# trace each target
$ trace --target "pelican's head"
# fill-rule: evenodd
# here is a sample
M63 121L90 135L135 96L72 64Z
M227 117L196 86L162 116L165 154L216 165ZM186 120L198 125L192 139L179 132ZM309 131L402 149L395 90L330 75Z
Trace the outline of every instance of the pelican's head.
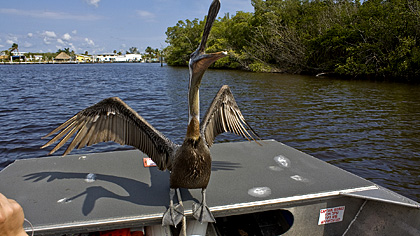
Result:
M201 53L197 50L191 54L189 63L190 81L190 86L195 87L199 87L201 83L201 80L205 72L211 64L220 59L226 56L227 56L227 52L223 51L221 52L205 54L206 53Z

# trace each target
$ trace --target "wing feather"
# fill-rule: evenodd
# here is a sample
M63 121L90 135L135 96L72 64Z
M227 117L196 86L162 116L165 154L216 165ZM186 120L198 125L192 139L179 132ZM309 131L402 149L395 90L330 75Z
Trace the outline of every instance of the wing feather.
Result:
M68 153L75 148L77 144L81 142L82 139L86 134L89 130L89 129L88 125L85 125L81 126L79 131L77 133L75 137L70 144L66 150L65 153L66 154ZM89 121L87 119L84 124L85 124Z
M96 120L97 123L95 127L95 130L92 130L92 132L91 136L88 141L87 146L91 146L92 145L100 142L99 139L101 132L103 128L103 124L104 120L99 116Z
M249 140L253 140L258 143L255 139L259 137L249 124L246 121L238 107L236 102L228 86L224 85L219 91L216 95L212 103L207 111L202 123L201 132L205 139L209 147L213 144L215 137L220 134L226 132L230 132L248 139Z
M94 132L96 127L96 123L94 123L94 119L90 119L92 120L87 124L88 129L89 129L86 135L82 137L80 143L78 145L78 149L80 149L86 146L87 146L88 143L91 137Z
M53 134L67 126L71 123L76 119L76 116L74 116L68 120L55 129L45 136L42 138L45 138Z
M123 145L129 145L137 148L149 156L158 166L160 170L170 169L172 156L177 146L158 131L143 118L120 99L115 97L105 99L98 103L81 111L48 134L44 138L57 133L53 138L40 148L47 147L61 139L57 145L51 150L50 155L59 149L74 136L74 137L65 151L64 156L71 152L76 146L78 149L101 142L113 141Z

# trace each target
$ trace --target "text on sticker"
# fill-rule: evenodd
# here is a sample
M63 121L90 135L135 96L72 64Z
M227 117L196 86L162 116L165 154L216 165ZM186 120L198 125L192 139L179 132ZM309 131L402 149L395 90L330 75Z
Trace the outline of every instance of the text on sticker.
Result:
M338 207L322 209L321 208L319 218L318 225L322 225L332 223L339 222L343 220L344 214L345 206L340 206Z

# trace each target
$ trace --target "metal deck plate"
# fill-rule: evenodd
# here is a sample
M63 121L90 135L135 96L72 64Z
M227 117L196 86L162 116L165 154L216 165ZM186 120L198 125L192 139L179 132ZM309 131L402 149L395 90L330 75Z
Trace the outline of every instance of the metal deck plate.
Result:
M43 232L75 228L100 229L105 225L135 223L139 225L160 222L169 202L169 173L159 171L156 167L144 168L142 158L146 156L137 150L104 153L19 160L0 172L0 191L8 197L16 199L24 208L26 218L30 220L37 231ZM375 189L379 189L373 183L278 142L271 140L264 140L261 146L253 142L247 142L215 144L211 149L213 159L212 174L207 193L207 202L215 216L227 215L229 211L238 210L245 212L247 208L259 207L261 211L274 205L291 204L295 201L314 199ZM192 203L201 201L201 190L181 190L187 215L191 213Z

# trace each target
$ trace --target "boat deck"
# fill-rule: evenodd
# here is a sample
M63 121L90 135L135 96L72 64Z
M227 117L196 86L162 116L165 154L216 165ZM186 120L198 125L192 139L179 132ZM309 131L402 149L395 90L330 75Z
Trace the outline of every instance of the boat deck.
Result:
M0 192L11 198L16 199L24 208L26 218L31 221L37 233L94 231L116 228L159 224L169 202L169 172L163 172L154 167L143 167L144 154L137 150L113 152L19 160L0 172ZM346 196L393 203L418 208L418 203L387 190L369 181L273 140L263 140L261 146L253 142L245 142L216 144L210 149L213 159L211 179L207 191L207 203L216 217L257 212L290 206L307 201L329 198L336 196ZM191 215L192 202L201 201L201 190L181 190L187 217Z

